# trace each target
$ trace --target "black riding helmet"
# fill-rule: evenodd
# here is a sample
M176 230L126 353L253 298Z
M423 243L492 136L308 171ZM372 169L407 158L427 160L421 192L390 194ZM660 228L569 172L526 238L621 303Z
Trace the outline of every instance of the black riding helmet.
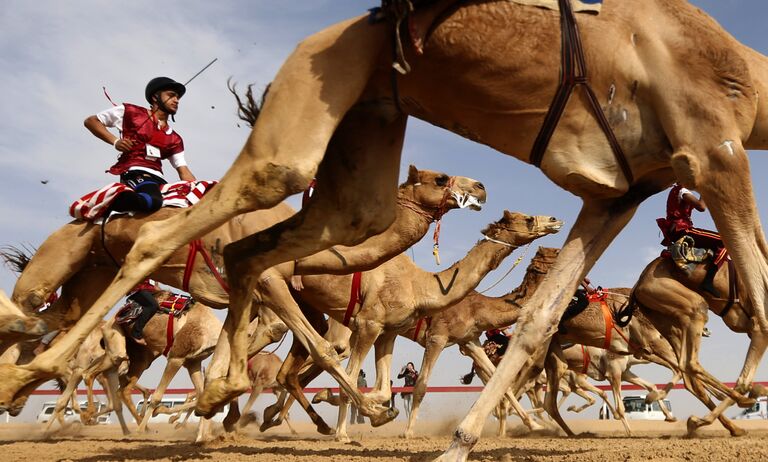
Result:
M145 99L151 104L153 104L152 98L157 92L167 90L174 90L180 98L185 94L186 90L184 85L167 77L156 77L149 81L145 90Z

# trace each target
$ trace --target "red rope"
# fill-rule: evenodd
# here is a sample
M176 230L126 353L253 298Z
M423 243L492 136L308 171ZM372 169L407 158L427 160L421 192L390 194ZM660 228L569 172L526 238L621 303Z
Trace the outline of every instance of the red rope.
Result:
M201 240L197 239L189 243L189 251L184 273L182 285L182 289L186 292L189 292L189 283L192 271L194 267L196 256L198 252L202 255L204 260L216 279L224 290L229 294L229 287L228 285L219 272L210 256L204 247Z
M362 306L361 281L362 272L357 272L353 274L351 291L350 298L343 320L343 325L348 326L355 307L358 303Z
M166 356L172 347L174 342L174 334L173 330L174 322L174 317L175 310L172 306L168 315L168 319L166 333L166 346L162 354Z

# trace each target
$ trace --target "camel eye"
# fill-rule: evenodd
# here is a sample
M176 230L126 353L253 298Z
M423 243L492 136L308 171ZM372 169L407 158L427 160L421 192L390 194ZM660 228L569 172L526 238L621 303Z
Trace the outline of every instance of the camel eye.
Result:
M526 218L526 222L529 224L532 224L534 222L534 218L529 216L529 217Z
M448 184L449 178L447 175L442 175L435 178L435 184L438 186L445 186Z

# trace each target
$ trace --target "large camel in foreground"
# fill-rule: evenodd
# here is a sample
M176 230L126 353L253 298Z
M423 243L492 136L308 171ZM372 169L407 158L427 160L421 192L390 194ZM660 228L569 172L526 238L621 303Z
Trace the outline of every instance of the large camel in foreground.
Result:
M691 271L684 271L677 267L671 258L658 257L646 266L634 288L635 300L643 312L676 349L678 363L686 388L703 402L712 411L702 419L693 416L687 421L690 433L702 426L711 424L715 419L726 419L722 412L735 402L729 389L718 379L704 369L699 361L701 334L707 321L710 310L723 319L726 326L734 332L747 334L751 339L741 374L748 383L752 381L768 344L768 339L760 327L755 307L747 302L740 293L734 293L731 278L736 277L727 264L716 275L713 283L723 298L717 298L699 288L706 272L704 265L692 265ZM721 401L717 406L712 400L711 396Z
M0 407L7 407L18 393L54 368L54 357L71 354L114 303L184 244L246 211L272 207L291 194L301 192L315 175L322 187L302 211L278 225L228 246L223 254L231 286L231 322L227 330L234 351L246 348L243 332L250 314L252 289L266 269L313 254L337 244L352 245L386 229L395 216L394 194L407 115L411 114L539 166L554 183L583 199L584 205L554 267L526 307L501 366L458 429L444 460L464 460L477 441L486 416L522 370L540 362L571 294L644 199L670 185L674 179L701 192L739 272L745 300L752 305L762 332L768 332L766 293L768 286L768 252L751 187L746 149L768 148L768 103L757 95L768 91L768 59L737 42L707 15L683 0L632 0L605 4L600 15L577 15L590 86L599 90L595 105L605 107L616 142L610 144L587 98L571 98L556 128L550 127L537 136L557 88L561 61L569 72L574 56L562 60L559 12L502 1L468 1L450 6L428 29L420 56L406 46L404 53L413 70L406 76L391 78L391 53L394 34L390 21L370 24L367 15L340 22L301 41L275 77L261 116L238 158L215 190L193 208L167 221L146 225L116 279L60 344L24 367L3 366ZM210 383L199 403L204 412L240 393L245 385L245 357L237 357L228 377ZM303 334L298 307L292 306L286 323L324 367L333 354L313 344L320 337ZM531 154L531 147L553 130L551 141ZM356 402L363 413L374 414L372 402ZM737 390L745 393L751 385L742 375ZM618 162L612 147L624 151Z

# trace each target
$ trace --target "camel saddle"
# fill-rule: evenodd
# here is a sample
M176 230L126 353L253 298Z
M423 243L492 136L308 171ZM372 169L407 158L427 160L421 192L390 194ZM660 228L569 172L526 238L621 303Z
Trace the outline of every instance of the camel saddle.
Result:
M562 316L558 326L558 333L566 335L567 331L564 324L578 315L586 309L590 302L590 300L585 290L581 289L576 291L569 304Z
M696 265L700 264L714 257L713 251L710 249L698 248L694 247L695 242L692 237L685 235L667 247L667 249L662 256L667 256L672 259L676 266L681 270L689 274L695 269Z
M174 317L179 318L195 303L192 297L181 295L174 295L159 303L159 312L167 314L173 314ZM135 321L143 311L144 307L140 304L134 301L129 301L122 307L118 311L115 316L115 322L120 325L126 325Z

